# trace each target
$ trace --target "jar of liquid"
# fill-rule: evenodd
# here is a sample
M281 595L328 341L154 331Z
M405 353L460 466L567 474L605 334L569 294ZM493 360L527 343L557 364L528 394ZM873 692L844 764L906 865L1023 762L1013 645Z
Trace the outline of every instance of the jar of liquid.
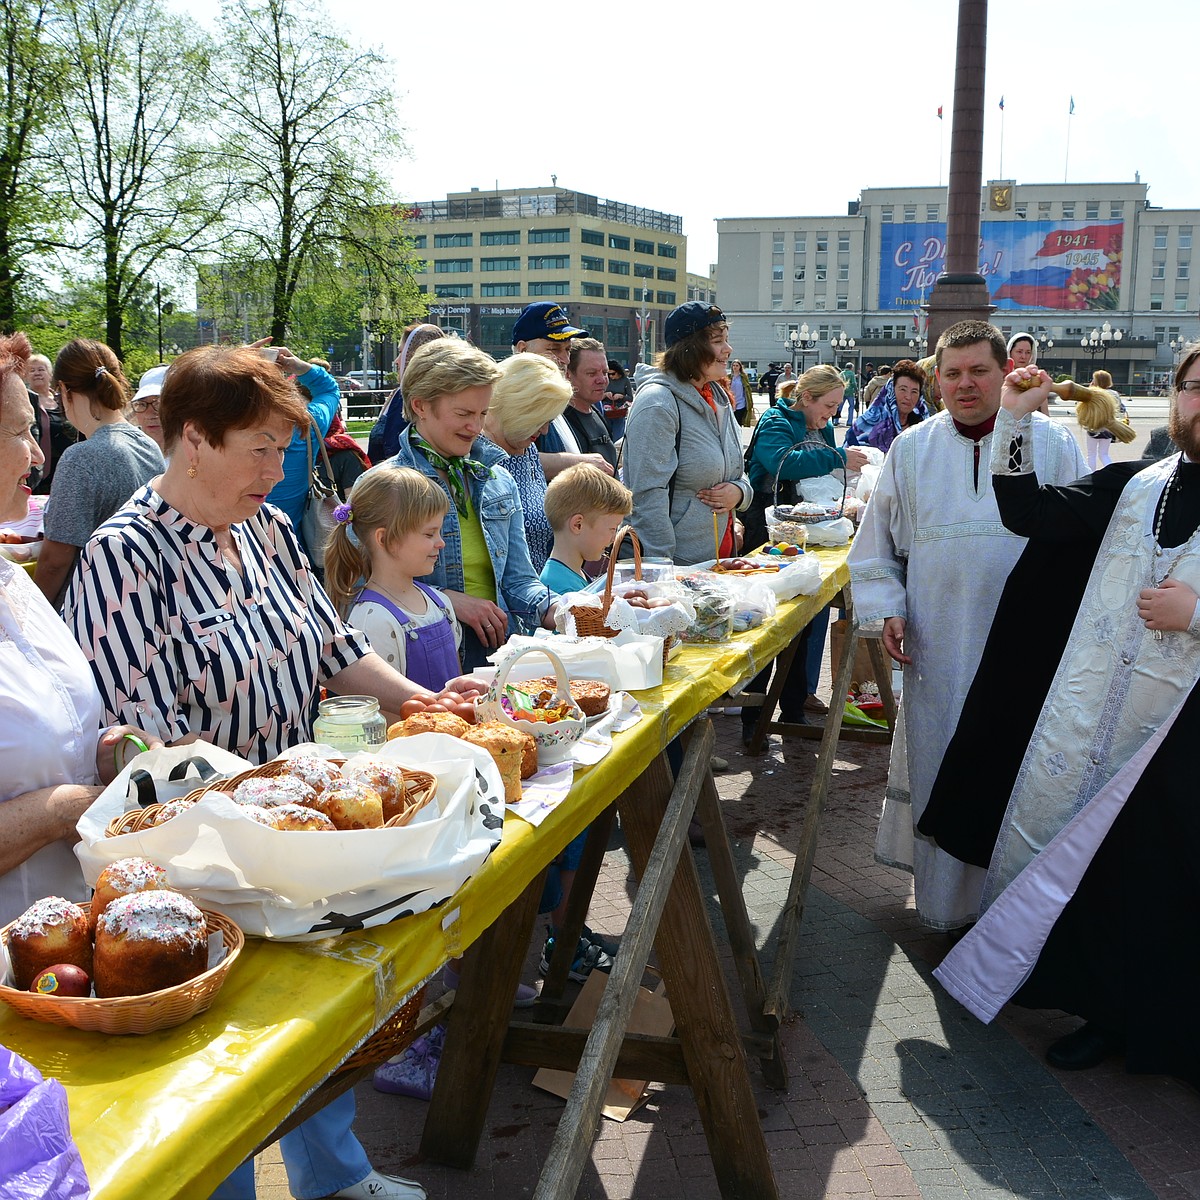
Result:
M347 753L366 751L384 744L386 737L386 722L380 711L378 699L368 696L332 696L319 702L319 714L314 725L314 741Z

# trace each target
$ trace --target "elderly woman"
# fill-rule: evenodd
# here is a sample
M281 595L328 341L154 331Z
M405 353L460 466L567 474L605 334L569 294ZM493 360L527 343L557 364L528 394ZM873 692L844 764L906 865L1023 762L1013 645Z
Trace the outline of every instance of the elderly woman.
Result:
M167 365L161 364L143 373L140 379L138 388L129 404L129 419L158 446L160 450L165 450L159 406L162 383L168 369Z
M284 455L310 418L296 384L254 349L204 346L181 355L163 382L160 408L169 461L165 470L134 496L88 543L66 599L72 627L92 666L108 720L128 715L171 745L203 738L257 763L269 761L290 745L310 740L321 685L336 693L373 695L392 714L418 689L371 651L365 636L342 623L314 575L287 516L263 502L283 475ZM295 1197L342 1196L418 1200L426 1195L420 1185L374 1172L350 1129L354 1113L353 1093L347 1093L281 1140L290 1185ZM214 1194L228 1200L253 1195L253 1168L248 1162Z
M55 365L54 380L65 416L86 440L67 449L57 466L53 490L44 515L45 540L41 548L34 580L51 603L57 606L80 551L97 527L125 503L134 492L165 467L161 450L124 416L130 389L114 353L101 342L77 338L60 349Z
M726 317L718 307L691 301L670 312L665 325L665 348L654 368L639 367L635 375L636 396L627 421L624 454L624 477L635 496L631 521L645 553L686 564L712 559L717 542L722 556L733 552L734 512L749 505L753 493L745 476L740 432L723 382L731 352Z
M891 377L881 390L872 406L860 415L847 430L843 446L873 446L886 454L897 435L905 429L918 424L931 414L922 393L926 375L914 361L905 359L894 364Z
M66 627L21 568L0 557L0 924L11 922L36 900L54 894L81 901L89 894L72 849L77 821L122 764L125 735L138 733L130 727L115 726L101 731L101 702L86 659ZM31 348L23 334L0 338L0 521L19 521L27 512L31 478L43 461L36 414L20 375Z
M479 459L490 467L499 466L508 471L516 483L524 518L525 531L532 568L539 575L549 557L553 542L553 534L544 511L544 500L547 484L535 442L548 428L552 420L564 412L573 391L554 362L544 357L530 353L518 353L501 362L484 423L484 437L476 444L475 451Z
M45 458L39 478L34 486L35 494L49 494L55 469L64 452L79 439L77 432L66 418L52 386L52 365L49 358L41 354L33 354L28 359L23 376L30 392L36 396L35 415L39 430L39 444Z
M446 544L433 571L421 580L445 591L463 628L462 665L467 672L485 663L488 654L515 632L526 632L540 624L552 628L551 596L532 568L517 485L506 469L480 461L480 439L500 369L491 357L460 339L443 338L423 347L408 363L402 381L403 405L410 423L403 432L398 453L388 463L415 468L438 483L452 501L441 531Z

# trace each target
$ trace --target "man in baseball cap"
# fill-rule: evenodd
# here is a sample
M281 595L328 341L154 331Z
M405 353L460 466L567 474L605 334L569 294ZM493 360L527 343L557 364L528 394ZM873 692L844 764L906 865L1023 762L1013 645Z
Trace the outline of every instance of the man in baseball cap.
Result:
M556 361L565 373L569 355L569 343L572 338L588 336L586 331L571 324L565 311L559 304L551 302L538 302L526 306L518 317L513 327L512 340L514 352L531 352Z

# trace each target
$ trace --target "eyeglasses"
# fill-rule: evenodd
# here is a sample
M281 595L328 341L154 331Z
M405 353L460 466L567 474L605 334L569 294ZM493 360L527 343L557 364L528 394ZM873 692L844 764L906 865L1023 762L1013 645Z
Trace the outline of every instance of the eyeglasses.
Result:
M1200 393L1200 380L1185 380L1179 384L1178 391L1182 394L1193 393Z
M132 401L130 407L134 413L140 414L149 409L159 410L160 406L160 399L156 397L152 398Z

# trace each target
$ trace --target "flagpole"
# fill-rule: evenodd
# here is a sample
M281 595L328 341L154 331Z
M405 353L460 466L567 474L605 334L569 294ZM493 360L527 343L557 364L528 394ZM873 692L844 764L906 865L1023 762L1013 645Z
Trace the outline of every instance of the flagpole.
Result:
M1000 144L1000 157L998 179L1004 179L1003 166L1004 128L1005 117L1004 101L1002 96L1000 103L1001 117Z
M939 164L938 187L942 187L943 175L944 128L944 121L942 115L942 110L940 106L938 111L939 127Z
M1069 108L1066 141L1066 149L1064 159L1064 185L1068 180L1068 175L1069 153L1071 125L1074 107L1073 97L1072 96Z

